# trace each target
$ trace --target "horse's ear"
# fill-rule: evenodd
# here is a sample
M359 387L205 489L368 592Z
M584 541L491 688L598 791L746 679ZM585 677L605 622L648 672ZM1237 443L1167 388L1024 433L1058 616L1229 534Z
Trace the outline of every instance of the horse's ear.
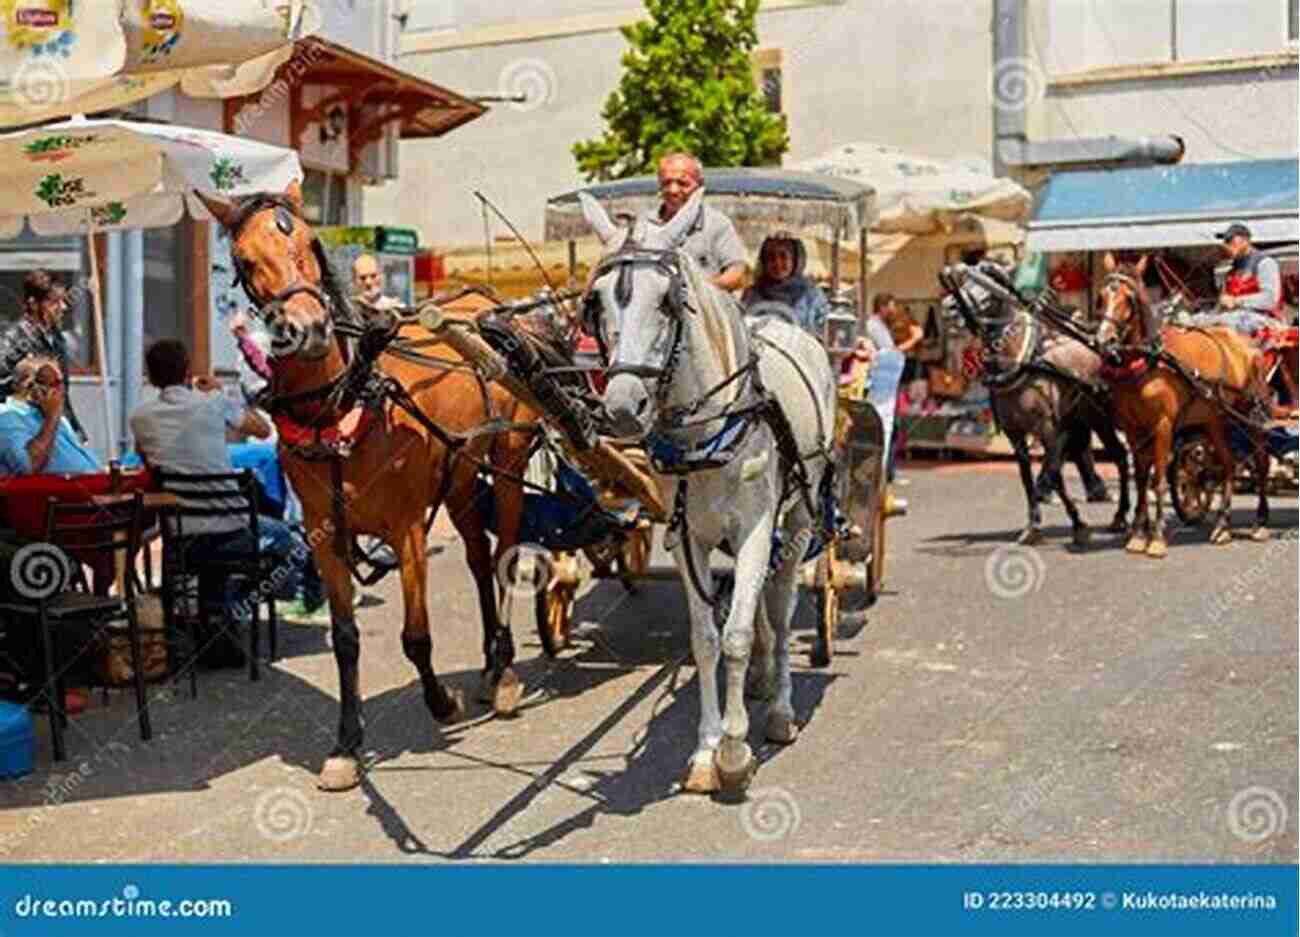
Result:
M303 211L303 197L300 183L296 179L288 184L284 192L284 194L293 206L295 213L301 216Z
M1107 274L1115 272L1117 265L1113 252L1107 252L1104 257L1104 268Z
M1135 266L1135 273L1140 280L1143 276L1147 267L1149 256L1144 253Z
M214 218L224 228L229 229L232 225L236 215L236 206L234 202L217 196L209 196L195 189L194 194Z
M578 196L584 217L604 246L608 247L619 231L618 227L610 218L603 206L594 198L585 192L579 192Z
M697 219L702 208L702 202L704 191L702 186L696 189L687 201L661 230L668 246L677 247L683 242Z

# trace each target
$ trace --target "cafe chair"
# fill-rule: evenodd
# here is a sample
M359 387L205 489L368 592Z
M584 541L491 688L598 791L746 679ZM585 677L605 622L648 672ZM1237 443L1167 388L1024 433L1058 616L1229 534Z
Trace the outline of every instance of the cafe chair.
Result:
M248 599L250 615L247 655L250 681L260 680L259 659L262 605L267 606L269 662L274 662L278 654L278 625L273 587L278 558L261 550L257 486L251 470L217 474L188 474L155 470L154 477L160 489L176 496L177 504L163 520L164 535L162 585L165 606L196 613L200 630L205 637L213 633L208 625L212 610L200 594L201 577L237 582L241 586L239 602ZM245 535L238 549L218 556L194 554L202 547L194 540L202 535L208 522L216 518L240 517ZM222 631L229 635L232 625L229 605L221 601ZM191 694L195 694L194 674L191 669ZM231 538L242 531L230 531Z
M142 741L153 737L146 700L140 629L136 606L136 581L129 569L139 547L143 511L141 494L98 498L93 502L52 500L48 503L45 541L28 544L15 555L10 572L14 595L0 604L0 613L12 621L36 622L41 657L43 694L48 702L54 762L66 759L64 732L67 726L65 668L61 651L61 638L82 637L80 651L71 657L73 664L114 634L126 634L133 676L137 720ZM86 576L85 565L94 570L94 589ZM118 593L110 594L109 588L117 572Z

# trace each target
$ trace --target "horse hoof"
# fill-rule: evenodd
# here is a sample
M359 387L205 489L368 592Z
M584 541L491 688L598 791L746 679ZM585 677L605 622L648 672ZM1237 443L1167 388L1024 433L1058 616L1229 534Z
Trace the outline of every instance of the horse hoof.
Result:
M1167 545L1165 541L1161 540L1152 540L1144 551L1146 556L1153 558L1162 559L1166 557L1167 553Z
M720 790L720 781L712 756L701 758L693 758L688 766L687 773L682 785L682 790L689 793L712 794Z
M1258 526L1251 531L1250 539L1255 542L1266 542L1270 540L1271 534L1269 530L1262 526Z
M511 668L507 667L503 672L493 691L491 701L495 714L502 717L509 717L516 714L524 692L524 686L522 682Z
M456 689L447 690L447 695L450 701L450 706L447 711L442 714L434 713L435 720L442 725L452 725L466 719L467 711L463 692Z
M1146 538L1136 535L1128 540L1125 548L1127 552L1135 554L1143 554L1147 551L1149 542Z
M714 761L718 776L721 791L730 794L740 794L746 790L757 769L757 761L747 743L740 740L724 739L715 754Z
M767 740L774 743L785 745L793 743L797 738L799 730L792 716L778 711L771 711L768 715L765 735Z
M1017 544L1027 546L1037 544L1042 541L1043 535L1040 528L1032 527L1024 530L1017 539Z
M1214 545L1227 545L1231 543L1232 537L1230 530L1226 528L1218 528L1211 533L1210 542Z
M1089 544L1091 537L1091 529L1085 526L1081 526L1074 530L1072 535L1073 543L1076 547L1084 547Z
M356 758L336 755L327 758L318 776L318 789L329 792L340 792L355 788L360 782L360 767Z

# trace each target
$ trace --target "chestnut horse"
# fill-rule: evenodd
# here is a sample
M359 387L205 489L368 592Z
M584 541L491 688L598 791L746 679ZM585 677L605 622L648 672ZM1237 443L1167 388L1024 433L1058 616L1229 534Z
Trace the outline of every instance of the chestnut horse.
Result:
M425 702L436 722L449 725L465 716L463 695L442 685L434 674L427 604L426 513L447 504L453 524L465 542L467 563L477 588L484 635L483 690L499 714L511 713L518 704L523 686L511 668L515 653L511 633L498 619L495 562L517 544L525 499L517 479L526 465L533 436L525 427L537 417L497 384L485 384L469 368L430 365L382 353L374 363L379 376L396 381L427 422L389 400L360 416L362 425L342 451L322 447L359 415L342 412L338 397L314 393L340 382L357 350L333 329L336 321L359 324L302 212L301 190L295 182L282 196L261 195L230 202L199 196L230 237L237 271L272 335L271 371L281 463L301 500L315 559L328 592L332 623L332 644L339 675L340 715L337 744L319 774L322 790L346 790L360 782L358 755L363 738L358 671L360 637L353 611L353 575L342 551L356 534L370 534L389 544L399 558L404 611L402 648L420 676ZM497 558L493 553L475 498L479 467L484 461L511 474L494 478ZM430 332L414 325L401 325L399 338L421 342L420 354L456 363L461 359ZM483 432L494 419L510 429Z
M1138 493L1137 508L1126 550L1161 559L1167 554L1164 526L1164 495L1175 433L1186 427L1203 427L1222 472L1220 511L1210 537L1212 543L1223 544L1231 541L1229 514L1235 465L1227 437L1228 406L1239 413L1250 411L1267 398L1261 356L1248 341L1231 329L1166 327L1157 334L1165 352L1198 381L1194 382L1167 361L1149 362L1143 347L1155 337L1152 312L1142 283L1148 260L1144 255L1137 264L1121 264L1109 253L1105 258L1106 281L1101 291L1105 309L1097 337L1103 346L1118 341L1130 352L1121 366L1104 368L1103 374L1111 381L1116 420L1124 432L1135 462ZM1267 540L1268 508L1265 485L1260 485L1254 540ZM1268 452L1254 440L1257 473L1260 459L1264 460L1262 478L1267 478ZM1148 485L1155 487L1154 528L1148 512Z

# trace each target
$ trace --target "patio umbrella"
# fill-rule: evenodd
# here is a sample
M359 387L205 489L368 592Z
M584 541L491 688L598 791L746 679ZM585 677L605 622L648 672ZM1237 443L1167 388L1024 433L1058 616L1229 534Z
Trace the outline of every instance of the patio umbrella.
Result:
M961 162L918 156L890 146L866 142L846 144L791 167L803 171L840 177L870 185L875 189L880 216L871 226L875 232L921 235L951 231L964 215L1017 223L1026 222L1033 204L1030 192L1010 179L998 178Z
M222 97L253 94L267 85L278 67L292 55L294 41L317 30L322 22L318 0L0 0L0 126L15 127L72 115L120 108L179 84L189 96Z
M7 194L0 206L0 239L19 235L25 222L38 236L61 236L173 225L187 212L198 220L212 219L194 189L232 197L266 191L280 192L303 176L295 151L215 132L171 125L78 119L0 137L0 185ZM90 253L92 300L102 379L107 388L104 335L97 260L93 248ZM107 393L103 395L110 453L116 448Z

